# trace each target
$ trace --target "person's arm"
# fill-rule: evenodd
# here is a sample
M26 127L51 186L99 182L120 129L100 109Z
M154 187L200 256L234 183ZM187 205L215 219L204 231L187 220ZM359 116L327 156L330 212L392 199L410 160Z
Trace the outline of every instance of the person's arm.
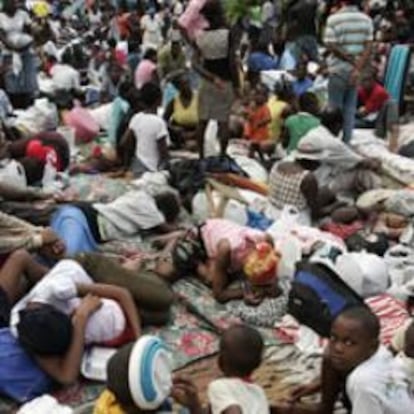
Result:
M72 340L69 349L63 357L51 357L35 356L35 359L41 369L53 379L60 384L65 385L71 385L76 381L79 375L84 348L84 340L86 324L90 316L101 306L101 302L99 298L92 295L87 295L82 301L80 305L76 310L72 320L73 325Z
M240 83L240 79L239 60L237 56L237 52L238 50L234 35L230 30L229 37L229 63L230 67L231 79L233 86L234 90L237 91L237 95L239 95Z
M121 307L136 338L138 338L141 334L141 326L139 314L131 294L127 289L118 286L96 283L88 285L80 284L77 285L77 289L79 296L84 296L91 294L101 298L111 299L117 302Z
M349 63L352 65L356 64L355 63L355 57L347 53L343 50L341 46L336 43L326 43L326 49L335 56L344 61Z
M318 183L316 178L313 173L308 173L301 183L301 191L305 198L310 209L312 219L317 219L320 213L319 209L318 194Z
M173 100L169 102L164 112L163 117L166 122L169 123L173 115L174 111L174 100Z
M364 44L364 49L362 53L355 59L354 58L353 69L351 73L350 82L353 86L356 84L359 77L360 77L361 73L368 63L371 56L372 46L372 41L369 41Z
M4 253L16 250L22 248L29 250L38 249L44 245L51 244L58 240L58 236L49 228L36 227L30 223L8 214L0 212L0 253Z
M398 124L396 123L397 124L391 126L390 134L389 147L389 151L393 153L395 153L398 151L399 147L399 135L400 129Z
M161 168L165 167L167 162L168 162L169 156L167 141L167 137L163 137L157 140L157 146L159 154L159 163L158 167Z
M208 410L204 410L200 401L197 388L191 379L186 376L182 375L175 375L173 378L173 385L171 395L176 402L185 407L189 410L190 414L207 414Z
M203 78L215 84L218 88L222 88L223 84L222 80L204 68L202 64L202 58L198 49L193 49L194 53L193 54L192 64L192 68Z
M121 161L121 164L124 169L128 169L134 156L135 156L135 152L136 140L134 132L128 128L122 137L117 145L117 150L119 157Z
M23 188L18 187L8 184L4 183L0 183L0 197L1 197L9 201L25 201L44 200L52 198L52 194L46 193L39 189L31 187Z
M240 406L234 405L229 407L222 412L224 414L243 414L241 410Z
M242 289L228 289L229 281L227 272L231 264L231 249L229 244L225 239L219 242L216 256L212 262L211 268L212 274L212 284L213 296L218 302L223 303L233 300L243 298L243 294Z
M279 140L283 148L285 149L289 146L290 136L289 129L287 125L286 126L286 121L282 123L281 129L280 136Z
M163 223L158 226L154 228L154 232L158 234L168 234L174 232L178 230L178 226L176 224L172 223Z
M269 115L268 117L258 122L256 125L257 128L261 128L266 126L266 125L270 124L271 120L271 116Z

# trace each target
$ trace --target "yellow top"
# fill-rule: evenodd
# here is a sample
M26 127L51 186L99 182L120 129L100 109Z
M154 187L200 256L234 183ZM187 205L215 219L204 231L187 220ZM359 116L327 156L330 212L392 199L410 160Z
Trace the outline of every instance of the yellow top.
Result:
M125 414L125 412L118 403L113 393L108 390L104 390L96 402L94 409L93 414Z
M43 0L39 0L34 4L32 9L34 13L37 17L42 18L47 17L50 13L50 8L49 4L45 1Z
M178 94L174 100L174 107L173 114L172 118L175 123L181 126L188 127L195 127L198 123L199 119L198 114L198 94L193 92L193 96L189 106L185 107L180 98Z
M287 103L278 99L276 96L271 96L269 99L267 104L269 108L271 115L271 123L269 124L270 134L271 139L277 141L280 136L282 123L281 118L283 111L287 106Z

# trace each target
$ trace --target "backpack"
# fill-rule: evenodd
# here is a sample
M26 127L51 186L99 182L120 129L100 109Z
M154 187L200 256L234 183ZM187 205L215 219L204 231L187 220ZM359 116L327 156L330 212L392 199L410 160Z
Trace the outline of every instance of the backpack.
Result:
M361 297L351 288L332 270L327 265L316 263L304 262L300 262L297 266L288 301L288 312L293 316L301 323L313 329L320 335L324 337L329 337L331 325L333 321L341 312L350 307L357 306L365 306Z
M10 332L10 328L4 328L0 330L0 358L1 362L0 377L0 394L7 396L20 403L24 403L49 391L52 385L52 381L49 378L36 364Z

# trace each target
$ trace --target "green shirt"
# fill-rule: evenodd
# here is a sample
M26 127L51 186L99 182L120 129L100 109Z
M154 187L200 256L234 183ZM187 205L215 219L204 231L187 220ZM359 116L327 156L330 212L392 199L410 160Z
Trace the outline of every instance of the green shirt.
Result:
M186 59L184 54L181 51L176 58L173 58L171 51L171 45L167 44L159 51L158 56L158 66L161 73L161 77L164 77L173 72L186 68Z
M300 140L304 136L312 129L320 125L320 120L316 117L308 113L301 112L294 115L288 117L285 122L285 127L287 128L289 135L289 143L287 148L287 152L289 153L294 150L296 150Z

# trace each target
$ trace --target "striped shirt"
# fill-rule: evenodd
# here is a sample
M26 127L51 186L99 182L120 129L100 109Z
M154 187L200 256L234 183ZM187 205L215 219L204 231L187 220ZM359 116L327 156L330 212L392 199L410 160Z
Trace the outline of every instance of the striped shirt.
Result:
M324 37L324 44L335 44L343 49L345 53L355 56L355 57L363 52L367 42L372 41L374 29L372 19L367 15L359 11L357 7L353 6L347 6L342 8L337 12L333 14L328 18ZM352 69L352 65L336 56L331 55L328 60L328 66L330 73L349 73Z

